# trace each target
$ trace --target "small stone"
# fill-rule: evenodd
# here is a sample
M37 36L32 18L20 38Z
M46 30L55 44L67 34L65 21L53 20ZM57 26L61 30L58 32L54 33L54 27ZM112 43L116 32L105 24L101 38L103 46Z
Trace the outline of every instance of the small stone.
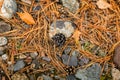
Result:
M113 57L113 61L116 66L116 67L120 69L120 61L119 63L120 59L120 43L115 49L115 51Z
M25 67L25 64L23 60L19 60L15 63L13 71L17 71Z
M112 74L113 80L120 80L120 71L118 69L114 68L113 67L111 72Z
M63 6L64 6L69 9L72 13L75 13L79 8L79 4L78 0L61 0L63 4Z
M11 79L14 80L29 80L29 78L25 75L27 74L21 73L16 73L12 75Z
M5 53L2 51L0 51L0 55L3 55Z
M7 65L12 65L12 62L10 61L6 62L9 64Z
M92 67L87 68L87 74L89 75L87 75L89 79L90 80L100 80L101 67L98 63L96 63L91 66Z
M20 59L24 59L28 57L27 56L23 54L21 54L17 57Z
M54 22L50 25L49 34L50 39L53 39L51 38L55 36L55 34L62 33L64 35L65 35L66 38L70 37L73 33L75 28L76 28L76 26L73 22L69 21L58 20Z
M96 4L98 7L98 8L103 9L111 8L112 5L108 3L107 2L107 1L102 0L98 0Z
M5 18L8 18L9 19L13 17L13 15L17 10L17 5L15 0L4 0L1 8L0 11L1 12L0 15L1 16ZM2 1L3 0L0 1L1 3Z
M65 54L62 55L62 60L63 64L68 65L68 62L69 56Z
M78 56L79 54L79 52L75 50L72 52L72 56Z
M78 65L78 61L77 56L72 56L70 57L69 66L77 66Z
M73 56L69 57L69 55L63 54L62 57L62 62L66 65L73 66L77 66L78 64L78 60L76 56Z
M3 54L2 57L3 60L7 60L8 59L8 55L7 54Z
M100 64L96 63L86 69L79 69L75 75L76 77L77 78L81 80L100 80L101 66L98 65Z
M75 77L81 80L88 80L87 75L87 71L83 69L79 69L75 75Z
M76 80L75 76L73 75L68 75L66 78L66 80Z
M11 30L11 26L8 24L2 21L0 21L0 33L6 32Z
M65 47L64 54L69 54L71 50L70 46L69 48L68 46L66 49Z
M82 66L88 63L89 61L89 59L85 57L82 57L79 62L80 65Z
M51 61L50 58L46 57L42 57L43 60L50 62Z
M30 53L30 55L32 58L36 58L38 55L38 53L36 52L32 52L34 53Z
M0 46L2 46L6 45L8 41L6 37L0 37Z

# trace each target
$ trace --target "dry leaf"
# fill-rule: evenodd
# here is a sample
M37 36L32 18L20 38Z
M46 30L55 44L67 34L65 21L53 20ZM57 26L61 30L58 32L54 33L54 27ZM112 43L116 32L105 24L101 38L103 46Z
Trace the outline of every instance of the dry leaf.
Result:
M76 29L72 37L73 37L77 44L79 41L79 37L81 33L80 31Z
M0 10L2 8L3 0L0 0ZM1 14L1 10L0 12Z
M120 71L116 68L112 68L111 74L112 73L113 80L120 80Z
M17 11L17 13L24 22L28 24L35 24L35 22L33 18L30 14L26 12L22 13L18 13Z
M111 5L104 0L98 0L100 1L96 1L98 2L96 3L98 7L98 8L103 9L111 8Z

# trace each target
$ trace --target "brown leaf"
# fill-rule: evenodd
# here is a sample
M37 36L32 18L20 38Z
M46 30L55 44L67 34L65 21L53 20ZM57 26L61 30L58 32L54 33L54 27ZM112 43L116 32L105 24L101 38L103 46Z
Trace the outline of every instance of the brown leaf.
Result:
M35 24L35 22L33 18L30 14L26 12L22 13L17 12L17 13L20 17L22 20L23 21L28 24Z
M0 0L0 10L2 8L3 0ZM1 14L1 10L0 12Z

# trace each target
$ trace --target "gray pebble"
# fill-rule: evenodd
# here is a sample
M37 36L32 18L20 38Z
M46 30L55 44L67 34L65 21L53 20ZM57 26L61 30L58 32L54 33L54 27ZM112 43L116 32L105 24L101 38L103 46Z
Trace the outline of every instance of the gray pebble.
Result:
M77 78L81 80L88 80L87 75L87 71L83 69L79 69L75 75L76 77Z
M2 6L0 16L5 17L3 18L8 18L8 19L12 18L13 14L17 11L17 5L15 0L4 0Z
M77 66L78 65L78 61L77 56L72 56L70 57L69 66Z
M6 37L0 37L0 46L2 46L6 45L8 41Z
M94 63L91 67L87 68L87 72L89 79L87 80L92 80L90 79L95 80L100 80L100 76L101 68L97 62L95 65Z
M76 80L75 76L73 75L68 75L66 78L66 80Z
M3 54L2 57L3 60L7 60L8 59L8 55L7 54Z
M18 60L15 64L13 70L13 71L17 71L25 67L25 62L22 60Z
M65 54L69 54L71 50L70 46L69 48L68 46L67 48L65 48L64 52Z
M76 27L76 25L70 21L66 21L58 20L54 22L50 25L49 33L49 37L52 38L55 34L60 33L64 34L66 38L67 37L68 38L69 37L73 34L74 30Z
M69 56L65 54L62 55L62 60L63 64L68 65L68 62Z
M79 8L79 4L78 0L61 0L63 4L63 6L64 6L69 9L72 13L75 13Z
M73 56L69 57L69 55L63 54L62 56L62 60L65 65L73 66L77 66L78 65L78 61L77 56Z
M38 55L38 53L36 52L32 52L34 53L30 53L30 56L35 59Z
M4 51L0 51L0 55L3 55L4 53Z
M51 61L50 58L46 57L42 57L43 60L50 62Z
M2 21L0 21L0 33L6 32L11 30L11 26L8 24Z
M73 56L77 56L81 54L77 51L75 49L72 53Z
M93 64L90 68L89 66L87 69L79 69L75 75L76 77L77 78L81 80L100 80L100 76L101 68L98 63Z
M79 63L82 67L83 65L88 63L89 61L89 59L85 57L82 57L79 62Z

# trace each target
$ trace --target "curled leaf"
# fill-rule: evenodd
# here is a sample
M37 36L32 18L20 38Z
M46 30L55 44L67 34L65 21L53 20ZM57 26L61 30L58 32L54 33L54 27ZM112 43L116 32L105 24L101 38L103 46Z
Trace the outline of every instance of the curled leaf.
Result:
M22 13L17 12L17 13L22 20L23 21L28 24L35 24L35 22L33 18L30 14L26 12Z
M98 2L96 3L98 7L98 8L103 9L111 8L111 5L104 0L98 0L100 1L96 1Z

